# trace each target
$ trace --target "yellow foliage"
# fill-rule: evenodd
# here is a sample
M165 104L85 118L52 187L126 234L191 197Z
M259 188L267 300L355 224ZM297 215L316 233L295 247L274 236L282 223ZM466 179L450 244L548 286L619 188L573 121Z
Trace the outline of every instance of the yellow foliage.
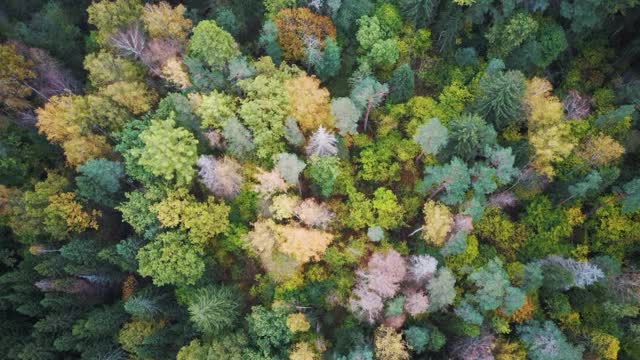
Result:
M138 115L147 112L157 100L157 94L153 90L149 88L142 82L133 82L119 81L105 87L105 88L101 90L101 94L105 95L118 104L126 108L134 114Z
M551 84L548 80L535 77L528 81L523 99L525 109L528 119L529 130L535 129L539 127L552 126L560 123L563 118L562 104L558 98L551 95L553 89Z
M284 82L284 86L287 91L289 99L289 115L297 120L300 127L303 131L308 132L312 131L321 126L330 129L334 127L334 120L330 113L330 96L328 90L320 86L320 82L315 76L302 75L289 79Z
M152 210L156 215L163 227L175 227L180 226L181 228L189 231L188 236L192 242L203 245L225 230L228 225L228 219L229 207L223 203L216 203L212 197L208 198L206 202L197 202L195 198L184 188L180 188L170 193L167 198L152 206Z
M81 204L75 200L75 193L67 192L64 193L56 194L49 197L49 204L44 213L49 213L57 217L57 216L62 215L67 227L66 232L81 232L89 228L98 229L97 217L100 213L98 211L94 210L88 213L83 210Z
M49 141L62 146L68 163L73 166L78 165L92 158L106 157L110 153L111 149L107 142L106 137L92 133L88 128L91 122L96 120L92 116L87 98L75 95L68 96L57 96L51 97L44 107L36 110L38 120L37 125L39 132L45 135Z
M533 147L535 154L531 166L541 174L551 178L555 175L555 171L552 165L552 162L558 161L570 154L574 145L569 142L569 128L563 123L558 125L544 128L540 128L533 132L529 132L529 144Z
M588 163L595 166L605 166L618 159L623 155L625 150L623 146L615 140L607 135L602 133L597 136L590 136L580 147L577 152L578 156Z
M545 79L535 77L527 82L523 103L527 118L529 142L534 152L532 167L541 174L551 178L556 174L552 163L560 160L570 154L574 146L571 139L569 129L566 123L562 123L563 116L562 104L559 99L551 94L552 86L550 82Z
M170 57L163 65L161 69L161 73L163 77L177 85L182 89L188 88L191 84L186 68L183 62L179 58L175 57Z
M422 236L427 243L437 246L441 246L443 245L450 230L453 224L453 217L448 207L444 205L439 204L432 200L428 200L423 207L424 220L424 224L422 232Z
M305 332L310 329L310 325L303 313L296 313L287 315L286 324L290 331L294 333L301 332Z
M151 38L161 38L170 37L180 42L185 42L191 29L192 23L190 19L184 17L185 7L181 4L173 8L167 3L163 1L157 4L146 4L142 11L142 20L144 23L146 31Z
M316 353L311 345L305 342L301 342L296 344L295 344L289 356L289 360L319 360L320 356Z
M409 359L409 353L405 342L402 338L401 334L396 332L393 328L382 325L376 330L374 342L376 359L381 360L402 360Z
M31 69L33 65L31 61L19 54L14 44L0 44L0 62L3 66L0 66L0 103L6 105L9 109L20 110L28 108L31 106L26 99L32 92L31 88L24 83L36 77L35 73Z
M319 260L326 249L333 239L333 235L326 232L314 229L309 229L293 225L277 225L276 228L279 233L281 241L280 246L280 251L293 257L301 264L306 263L311 260Z

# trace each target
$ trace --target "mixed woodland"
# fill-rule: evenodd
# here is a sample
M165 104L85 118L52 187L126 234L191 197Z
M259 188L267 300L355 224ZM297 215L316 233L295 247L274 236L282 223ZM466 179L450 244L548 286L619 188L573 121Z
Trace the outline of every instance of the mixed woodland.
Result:
M26 360L86 359L269 360L395 360L418 359L499 360L589 360L640 359L640 0L196 0L174 1L110 0L1 0L0 5L0 358Z

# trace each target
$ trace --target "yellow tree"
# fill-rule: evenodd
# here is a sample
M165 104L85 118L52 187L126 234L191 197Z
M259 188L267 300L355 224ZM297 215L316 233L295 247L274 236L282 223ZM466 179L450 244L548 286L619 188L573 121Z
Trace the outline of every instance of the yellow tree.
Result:
M285 81L284 85L289 97L289 115L298 121L300 128L306 132L310 132L321 126L330 129L334 127L334 120L330 113L330 96L327 89L320 87L320 81L314 76L310 76L303 74Z
M0 44L0 74L0 103L11 110L21 110L29 108L31 106L26 99L32 92L32 88L26 83L31 79L35 78L35 74L32 70L33 63L18 53L14 44Z
M97 28L96 35L96 41L103 46L107 44L111 35L120 27L124 26L138 19L143 8L140 0L104 0L93 2L87 9L88 19L88 23L93 25Z
M585 142L582 143L577 152L578 156L584 160L584 161L593 166L605 166L618 159L623 155L625 150L623 146L615 140L607 135L602 133L597 136L591 136L587 138Z
M402 338L402 334L397 332L393 328L382 325L376 330L374 341L376 359L383 360L404 360L409 359L409 354L406 343Z
M551 94L552 86L547 80L535 77L528 81L523 100L523 106L527 115L528 133L529 141L534 153L533 157L530 162L532 168L541 174L551 178L556 174L552 164L562 159L571 153L574 146L567 123L562 122L563 116L562 104L559 99Z
M450 230L453 224L453 217L449 209L446 205L440 204L432 200L428 200L423 207L424 223L422 231L422 236L427 243L437 246L441 246L443 245Z
M89 129L98 123L92 115L92 110L84 97L75 95L68 96L55 96L49 99L45 106L36 110L38 120L37 125L39 132L45 135L49 141L62 146L68 163L73 166L78 165L92 158L106 157L110 152L110 147L105 136L93 134Z
M133 82L120 81L111 84L100 90L100 93L113 101L129 110L133 114L138 115L147 112L155 103L157 99L157 95L154 91L147 87L145 83L137 81Z
M144 24L146 32L153 38L172 38L177 41L183 43L185 42L191 29L192 23L190 19L184 17L185 7L181 4L173 8L167 3L163 1L157 4L146 4L142 11L142 20Z

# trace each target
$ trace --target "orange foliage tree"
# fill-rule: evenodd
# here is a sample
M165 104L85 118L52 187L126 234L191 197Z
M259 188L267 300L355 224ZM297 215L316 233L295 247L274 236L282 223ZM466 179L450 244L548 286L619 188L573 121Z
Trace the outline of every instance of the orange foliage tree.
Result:
M328 17L315 14L307 8L301 8L289 9L288 8L280 11L276 17L275 24L278 30L277 40L283 51L285 59L293 61L300 61L304 59L305 55L305 43L312 41L316 41L322 48L324 45L324 40L328 37L335 38L336 30L332 22Z

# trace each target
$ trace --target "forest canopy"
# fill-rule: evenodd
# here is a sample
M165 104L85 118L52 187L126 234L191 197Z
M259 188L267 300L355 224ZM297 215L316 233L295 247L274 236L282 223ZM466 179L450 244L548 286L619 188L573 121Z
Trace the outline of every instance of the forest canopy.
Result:
M640 359L640 3L635 0L242 0L2 0L0 14L0 353L3 359L30 360L84 359L273 360L397 360L420 359L496 360Z

